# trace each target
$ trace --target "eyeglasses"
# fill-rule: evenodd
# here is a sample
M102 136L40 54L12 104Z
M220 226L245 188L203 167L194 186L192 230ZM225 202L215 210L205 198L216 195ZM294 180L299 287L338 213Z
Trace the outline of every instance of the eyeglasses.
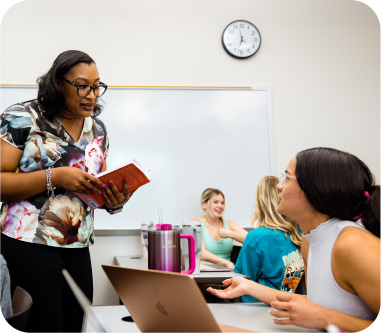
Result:
M292 178L296 179L296 177L294 176L292 176L286 173L287 172L282 172L279 177L279 182L278 184L280 188L283 188L285 184L285 182L288 178Z
M90 93L93 89L95 97L99 97L103 95L106 91L108 86L105 84L101 82L97 85L93 87L93 86L86 84L79 84L75 83L64 77L62 79L77 88L77 95L80 97L85 97L90 94Z

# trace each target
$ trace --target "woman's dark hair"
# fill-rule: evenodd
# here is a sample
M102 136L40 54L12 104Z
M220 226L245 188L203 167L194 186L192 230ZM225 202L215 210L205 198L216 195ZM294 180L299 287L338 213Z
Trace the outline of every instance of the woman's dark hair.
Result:
M72 67L80 63L95 64L95 61L87 54L81 51L73 50L69 50L64 52L63 52L56 58L48 72L37 79L37 83L39 87L38 92L38 101L43 109L43 116L52 121L57 115L59 115L65 103L65 98L58 84L61 80L69 71ZM92 113L92 117L98 116L102 111L103 106L97 103Z
M359 159L355 156L345 152L330 148L312 148L298 153L296 157L296 168L295 173L299 185L314 208L321 213L344 220L348 220L355 221L361 217L363 225L375 235L380 236L380 185L375 186L374 178L368 167ZM365 192L370 193L368 198Z

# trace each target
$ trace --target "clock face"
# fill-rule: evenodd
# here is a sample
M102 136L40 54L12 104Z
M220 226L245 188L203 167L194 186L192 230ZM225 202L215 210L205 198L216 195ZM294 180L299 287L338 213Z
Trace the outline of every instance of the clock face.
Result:
M255 25L247 21L242 20L238 20L229 24L225 29L222 36L222 43L225 50L232 56L236 58L247 58L251 56L256 53L260 46L261 42L261 37L259 31L255 26Z

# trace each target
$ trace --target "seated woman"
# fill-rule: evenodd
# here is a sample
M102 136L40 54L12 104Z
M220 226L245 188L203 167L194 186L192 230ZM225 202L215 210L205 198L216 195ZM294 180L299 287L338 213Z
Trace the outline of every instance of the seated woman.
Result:
M278 291L240 277L223 281L223 285L229 285L228 289L220 290L208 288L209 292L222 298L234 298L244 295L250 295L268 304L273 308L269 312L275 318L274 323L281 325L297 325L305 328L326 329L330 325L334 325L343 331L354 332L364 330L375 320L380 308L380 186L375 184L373 175L367 166L354 155L330 148L314 148L299 152L290 162L277 187L279 191L278 212L296 220L304 236L302 247L303 256L307 270L307 296ZM362 225L355 222L361 218Z
M231 268L234 268L234 264L230 258L233 247L233 240L243 243L247 233L243 228L233 221L223 219L223 215L225 208L225 199L224 195L219 189L208 188L202 193L201 200L201 205L205 215L198 217L190 220L194 222L200 220L202 228L202 250L201 259L224 266Z
M246 237L237 260L234 271L249 276L254 281L258 283L275 289L293 292L295 291L304 273L304 262L300 251L301 243L301 236L298 232L298 227L295 221L281 215L277 211L278 191L276 187L279 181L277 177L269 176L261 179L257 186L255 198L255 211L251 220L254 230L250 231ZM257 299L248 295L241 296L241 301L246 302L261 302Z

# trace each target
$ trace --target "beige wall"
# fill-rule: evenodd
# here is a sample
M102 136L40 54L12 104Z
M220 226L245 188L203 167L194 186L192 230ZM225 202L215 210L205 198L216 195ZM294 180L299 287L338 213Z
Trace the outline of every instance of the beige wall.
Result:
M17 4L4 15L1 27L1 84L34 84L37 77L46 72L57 54L67 49L80 49L86 51L96 60L102 79L110 85L143 86L155 85L188 86L271 86L275 172L280 173L298 150L315 146L329 146L354 153L367 163L380 182L380 26L377 17L369 7L358 1L346 0L197 0L190 1L168 0L106 0L68 0L62 1L40 0L27 0ZM237 60L227 55L221 45L222 31L228 23L237 19L245 19L254 23L262 34L262 44L257 54L246 60ZM109 288L98 270L100 263L111 263L117 249L121 249L122 243L99 239L92 250L96 289L95 303L109 302L104 288ZM138 251L136 236L125 236L123 251L128 255Z
M272 93L275 169L277 173L284 169L291 157L300 149L323 145L350 151L366 161L379 179L379 122L380 58L379 52L380 30L378 19L371 9L361 2L349 0L196 0L190 1L164 0L158 1L148 0L72 1L28 0L16 4L4 17L1 28L1 83L34 84L36 77L47 71L58 52L75 47L87 51L96 60L103 80L111 85L172 85L271 86ZM263 40L259 52L252 58L242 61L232 58L226 54L221 45L221 34L226 25L235 19L248 19L259 28Z
M103 270L101 266L102 264L115 265L115 256L140 256L141 254L140 236L135 232L119 231L117 236L98 236L103 233L96 230L95 244L90 247L90 252L92 261L94 288L94 295L93 304L98 305L106 305L119 304L119 299L117 294L114 290Z

